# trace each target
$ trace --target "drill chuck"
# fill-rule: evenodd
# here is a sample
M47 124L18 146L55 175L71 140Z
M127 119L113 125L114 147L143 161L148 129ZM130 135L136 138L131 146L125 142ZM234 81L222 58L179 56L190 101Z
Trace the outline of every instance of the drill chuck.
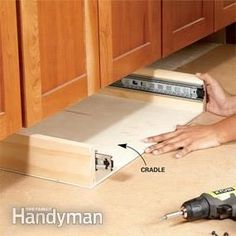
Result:
M185 219L189 220L193 220L205 218L208 218L210 211L210 207L208 202L206 198L201 195L201 196L185 202L182 206L183 216Z

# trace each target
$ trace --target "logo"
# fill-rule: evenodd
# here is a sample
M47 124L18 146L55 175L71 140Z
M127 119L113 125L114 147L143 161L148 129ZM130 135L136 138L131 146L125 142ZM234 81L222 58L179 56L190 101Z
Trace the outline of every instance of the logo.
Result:
M12 211L12 223L14 224L31 225L54 225L58 227L62 227L64 225L102 225L103 223L103 214L100 212L65 212L59 211L55 208L47 208L36 207L32 208L13 208Z
M228 188L222 189L214 191L213 192L214 194L219 195L225 193L232 192L236 190L232 187L230 187Z

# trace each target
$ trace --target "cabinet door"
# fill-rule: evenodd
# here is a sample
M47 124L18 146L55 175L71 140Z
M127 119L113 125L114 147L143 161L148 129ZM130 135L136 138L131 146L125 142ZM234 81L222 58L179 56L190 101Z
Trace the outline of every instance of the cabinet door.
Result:
M37 1L18 1L18 8L21 30L22 66L23 69L22 73L24 84L24 99L25 117L24 122L25 126L31 125L50 115L74 102L86 97L91 90L97 90L100 86L98 74L99 70L98 53L97 31L97 1L93 0L89 1L77 0L59 0L46 0L48 1L39 0Z
M8 135L13 133L17 131L21 126L21 101L20 94L18 58L17 31L16 10L14 1L0 1L0 140Z
M100 47L100 58L101 78L102 86L105 86L123 77L137 69L158 59L161 57L161 6L159 0L99 0L99 25Z
M167 0L163 0L162 8L163 14L163 28L163 56L166 56L173 52L190 44L204 37L213 32L213 18L214 2L207 0L193 0L185 1L179 0L173 1Z
M215 31L216 31L236 21L236 0L215 0Z

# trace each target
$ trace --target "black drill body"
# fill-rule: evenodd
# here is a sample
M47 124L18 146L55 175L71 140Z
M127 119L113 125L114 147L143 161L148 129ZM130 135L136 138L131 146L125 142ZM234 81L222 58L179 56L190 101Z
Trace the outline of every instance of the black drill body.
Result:
M198 197L185 202L182 205L183 214L184 218L188 220L207 219L220 219L231 218L235 220L236 220L236 188L234 188L230 187L230 188L220 190L211 192L212 193L204 193L202 194Z

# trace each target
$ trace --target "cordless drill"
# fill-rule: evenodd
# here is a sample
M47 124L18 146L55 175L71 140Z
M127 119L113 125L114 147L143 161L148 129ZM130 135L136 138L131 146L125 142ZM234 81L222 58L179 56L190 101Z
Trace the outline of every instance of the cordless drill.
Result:
M222 219L231 218L236 220L236 186L231 187L210 192L201 194L199 197L192 199L183 203L181 207L180 211L173 212L165 215L160 220L165 220L176 217L181 216L186 220L191 221L201 219Z

